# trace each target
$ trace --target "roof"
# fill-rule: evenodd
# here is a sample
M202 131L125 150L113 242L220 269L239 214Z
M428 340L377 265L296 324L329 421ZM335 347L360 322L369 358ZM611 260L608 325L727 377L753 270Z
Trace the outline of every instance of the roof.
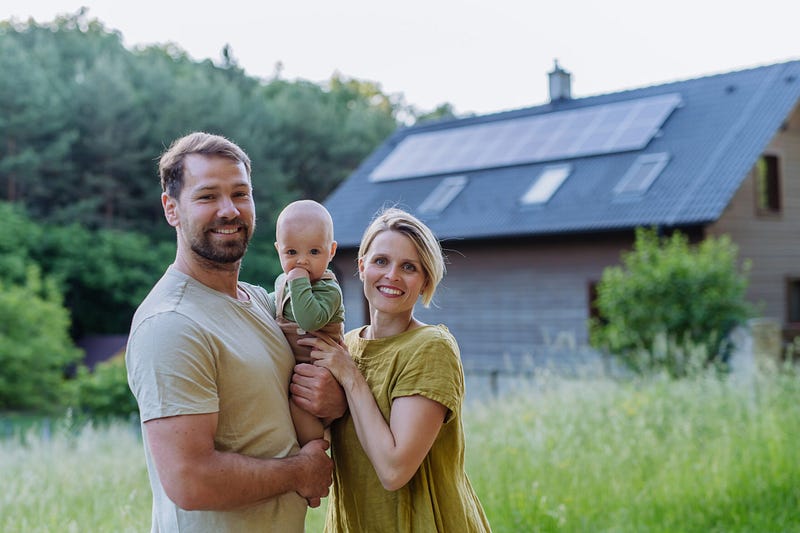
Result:
M94 369L96 365L103 362L124 351L128 339L128 335L92 335L81 338L77 343L78 347L84 350L85 356L83 361L90 369Z
M767 145L793 111L800 97L800 60L597 96L556 101L540 106L398 129L380 146L324 202L332 214L340 248L356 247L366 226L377 211L385 205L395 205L412 212L428 224L440 239L476 239L623 230L639 226L677 227L707 224L717 220ZM562 148L543 149L568 119L580 124L588 137L588 125L600 111L610 117L641 103L655 110L639 131L628 127L617 139L628 137L631 142L610 139L616 132L599 130L600 144L577 141ZM640 194L620 194L615 191L641 155L663 167L655 180ZM563 182L551 174L556 190L544 203L527 205L520 201L545 169L566 165L568 175ZM456 177L454 197L440 213L419 210L432 191L448 178ZM506 139L528 137L531 145L521 151L499 137ZM535 137L530 129L539 127L545 136ZM616 121L609 126L618 127L623 119L602 119Z

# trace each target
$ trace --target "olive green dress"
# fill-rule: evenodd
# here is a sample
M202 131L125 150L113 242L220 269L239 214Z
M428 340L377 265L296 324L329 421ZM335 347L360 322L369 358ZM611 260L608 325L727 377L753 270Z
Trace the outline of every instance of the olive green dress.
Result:
M383 488L357 437L353 421L348 413L331 427L332 455L335 465L333 485L328 505L325 532L480 532L491 531L483 510L466 474L464 466L465 443L461 413L464 396L464 379L457 342L444 325L422 327L387 338L368 340L359 337L363 328L348 332L344 339L354 360L365 377L380 409L388 424L392 400L398 397L420 395L443 404L448 410L444 423L431 449L410 481L397 491L388 491Z

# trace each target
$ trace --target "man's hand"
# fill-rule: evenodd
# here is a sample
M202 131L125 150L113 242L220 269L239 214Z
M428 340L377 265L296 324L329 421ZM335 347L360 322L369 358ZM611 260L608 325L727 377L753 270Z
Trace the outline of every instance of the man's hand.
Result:
M342 417L347 409L347 401L343 390L336 380L327 369L310 364L302 363L295 366L290 387L292 398L296 405L328 423L333 420Z
M296 457L302 460L304 466L302 474L298 479L299 486L297 492L308 501L310 507L319 507L320 499L328 495L330 486L332 482L333 461L325 452L329 446L328 442L323 439L316 439L306 444L298 453Z

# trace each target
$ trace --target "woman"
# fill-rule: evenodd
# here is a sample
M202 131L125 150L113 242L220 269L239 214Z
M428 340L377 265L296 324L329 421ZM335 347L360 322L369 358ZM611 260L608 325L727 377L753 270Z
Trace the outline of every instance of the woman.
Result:
M490 531L490 526L464 470L464 437L461 414L464 391L464 380L457 343L445 326L425 324L414 318L413 311L418 297L428 307L445 271L440 242L422 222L404 211L392 208L380 213L364 233L358 253L358 269L369 305L370 324L347 333L343 345L323 338L302 340L311 347L314 364L329 369L344 388L350 411L331 426L331 441L335 470L325 530L330 532L437 531L453 532Z

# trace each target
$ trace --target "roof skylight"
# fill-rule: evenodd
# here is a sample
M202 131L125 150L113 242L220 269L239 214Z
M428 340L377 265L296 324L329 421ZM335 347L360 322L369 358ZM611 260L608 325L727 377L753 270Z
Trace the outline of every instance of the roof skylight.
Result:
M539 205L547 203L569 175L571 171L571 164L547 166L536 180L522 197L521 202L525 205Z
M419 214L438 214L442 212L462 190L468 181L466 176L452 176L444 178L438 186L434 188L418 208Z
M641 195L645 193L665 167L669 161L669 154L665 153L653 153L639 156L628 171L618 183L614 189L614 193L618 195Z

